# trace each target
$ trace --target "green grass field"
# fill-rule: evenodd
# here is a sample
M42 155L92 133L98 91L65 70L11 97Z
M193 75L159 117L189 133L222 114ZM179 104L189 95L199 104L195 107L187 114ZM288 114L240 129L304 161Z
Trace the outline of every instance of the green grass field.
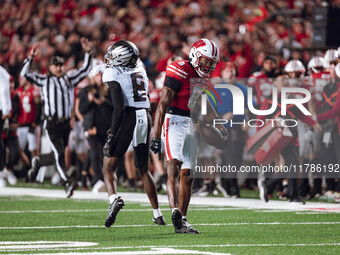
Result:
M69 199L44 198L23 196L0 196L0 253L7 254L67 253L120 254L255 254L340 254L340 214L333 212L314 212L278 211L270 211L221 207L191 206L188 216L189 222L202 233L198 235L175 234L168 205L164 204L161 207L168 226L157 226L152 221L152 212L148 204L133 203L129 202L119 214L115 223L112 228L105 228L104 224L107 214L108 203L104 201Z

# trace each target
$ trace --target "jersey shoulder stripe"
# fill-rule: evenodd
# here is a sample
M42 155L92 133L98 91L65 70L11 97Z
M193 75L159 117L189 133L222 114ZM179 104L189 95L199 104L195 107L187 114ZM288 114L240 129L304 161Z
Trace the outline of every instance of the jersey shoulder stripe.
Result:
M170 65L167 70L168 71L173 73L183 78L184 79L186 79L186 75L184 75L179 72L175 69L173 69Z
M167 66L166 75L167 76L169 76L182 82L192 75L190 71L190 67L188 61L184 60L178 60L171 63L171 64Z
M170 68L171 68L183 74L184 75L188 75L188 73L183 70L184 69L179 68L174 65L170 64L169 67Z

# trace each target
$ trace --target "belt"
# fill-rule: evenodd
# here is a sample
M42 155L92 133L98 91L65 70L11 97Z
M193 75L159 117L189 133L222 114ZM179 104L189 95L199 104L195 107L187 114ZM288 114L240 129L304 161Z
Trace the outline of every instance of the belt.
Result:
M61 124L68 123L70 120L70 118L58 118L50 116L45 117L46 120L57 124Z
M147 112L150 112L150 109L148 108L142 108L127 106L125 106L125 111L133 111L145 109Z
M190 117L190 111L185 110L181 109L178 108L170 105L166 110L166 113L177 115L183 116L186 117Z

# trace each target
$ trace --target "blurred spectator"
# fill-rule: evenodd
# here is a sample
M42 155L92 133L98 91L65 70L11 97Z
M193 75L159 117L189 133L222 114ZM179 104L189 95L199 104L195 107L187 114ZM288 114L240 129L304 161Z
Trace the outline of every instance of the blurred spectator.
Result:
M6 178L11 185L15 185L17 182L17 178L12 172L14 164L17 162L20 156L20 151L17 133L19 109L19 98L15 91L14 80L12 76L10 78L10 92L12 108L8 122L4 127L4 131L0 134L4 140L4 144L5 152L8 151L8 156L6 152L3 159L7 159L4 170L0 174L1 178Z
M41 97L39 88L29 82L23 77L19 77L19 89L18 87L17 92L19 99L19 111L18 122L19 126L17 131L21 153L21 157L24 165L29 166L30 162L24 151L28 144L28 149L31 155L29 156L33 157L38 155L38 148L36 132L36 127L40 124L41 110Z
M5 150L2 135L3 130L4 122L8 123L8 119L12 108L10 94L10 85L9 87L10 76L6 70L1 66L0 67L0 120L0 175L1 173L0 180L0 187L6 186L6 183L2 177L3 172L5 165Z
M81 51L79 40L81 36L87 36L94 42L95 54L102 58L108 46L114 41L125 39L135 42L141 51L141 58L146 65L147 71L152 81L156 78L159 72L164 71L168 59L173 55L177 55L182 43L186 41L189 47L199 38L205 37L216 42L222 53L223 58L230 58L238 64L240 77L248 77L258 54L262 52L266 55L281 52L291 38L297 47L310 47L310 23L313 7L320 3L309 0L308 4L302 1L265 1L255 0L233 1L219 0L181 1L177 0L155 1L133 1L93 0L69 1L59 0L23 1L13 0L0 3L0 20L3 25L0 29L0 64L5 65L14 77L19 73L21 64L25 57L25 53L34 42L41 41L42 54L36 63L44 74L47 70L49 57L55 54L68 57L72 54L76 56L71 58L66 64L66 68L74 66L80 60L78 56ZM296 10L296 14L287 14L288 9Z

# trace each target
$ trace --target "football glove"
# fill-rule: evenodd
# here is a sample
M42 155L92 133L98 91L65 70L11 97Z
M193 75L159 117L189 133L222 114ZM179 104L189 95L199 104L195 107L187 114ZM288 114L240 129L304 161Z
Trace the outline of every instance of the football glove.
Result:
M223 140L227 143L225 144L229 144L230 140L230 135L229 131L225 128L225 126L221 124L222 125L217 125L216 128L218 128L221 133L223 137Z
M150 148L156 155L158 152L158 157L160 161L161 159L161 139L156 137L153 137L151 143Z
M111 157L111 151L114 139L114 135L113 135L108 132L108 136L107 137L105 145L104 143L103 151L103 155L107 157Z

